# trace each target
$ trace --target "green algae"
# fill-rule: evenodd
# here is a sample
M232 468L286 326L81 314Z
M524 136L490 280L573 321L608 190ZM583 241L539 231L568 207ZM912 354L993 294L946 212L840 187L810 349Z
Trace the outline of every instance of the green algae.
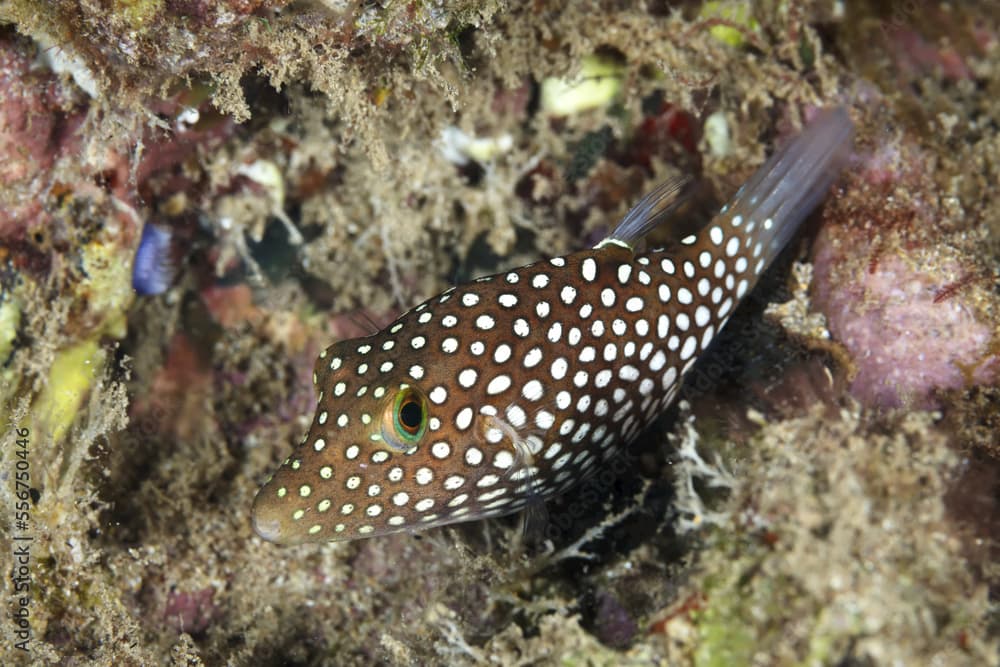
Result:
M712 603L707 610L695 613L692 619L699 629L699 643L693 658L693 664L706 667L720 667L737 664L750 664L758 644L757 629L747 625L746 620L752 611L747 604L740 604L739 596L730 596L731 607L722 601ZM722 593L723 589L713 590L713 581L705 581L706 592L714 597L714 592ZM759 611L766 613L765 609Z

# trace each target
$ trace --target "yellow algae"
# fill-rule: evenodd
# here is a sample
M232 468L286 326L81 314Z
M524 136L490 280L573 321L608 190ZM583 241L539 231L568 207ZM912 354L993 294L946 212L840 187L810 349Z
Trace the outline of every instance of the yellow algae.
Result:
M45 387L34 403L31 413L31 431L41 436L45 434L50 442L59 442L72 424L96 377L103 371L106 354L95 337L58 352L51 367Z
M6 405L9 393L16 386L17 372L13 366L7 363L14 347L14 342L17 336L18 329L21 324L21 304L11 294L0 303L0 370L0 404Z
M571 79L551 77L544 80L541 87L541 105L544 110L554 115L570 115L608 105L618 97L622 88L623 66L609 58L597 55L590 55L583 58L578 75Z

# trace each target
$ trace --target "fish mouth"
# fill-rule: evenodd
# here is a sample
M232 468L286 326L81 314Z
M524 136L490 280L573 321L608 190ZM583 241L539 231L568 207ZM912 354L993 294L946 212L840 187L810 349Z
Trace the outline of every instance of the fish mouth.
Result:
M253 518L253 526L254 530L258 536L267 541L277 543L280 536L280 529L279 522L275 519L264 518L256 513Z
M288 536L282 529L282 521L279 514L279 510L275 507L273 502L268 502L266 495L270 490L271 485L267 484L259 490L254 500L252 511L252 523L253 529L258 536L269 542L280 544L286 544L290 543Z

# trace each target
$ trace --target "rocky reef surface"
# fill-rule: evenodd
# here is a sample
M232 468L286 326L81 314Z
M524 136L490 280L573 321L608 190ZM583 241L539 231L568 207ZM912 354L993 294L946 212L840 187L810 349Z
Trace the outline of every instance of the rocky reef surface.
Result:
M364 2L346 0L0 0L0 401L4 416L0 469L0 534L4 535L0 664L233 665L587 665L1000 664L1000 24L990 3L802 1ZM678 404L615 467L547 506L540 535L524 535L516 518L349 543L281 548L259 540L248 517L255 491L304 433L313 415L313 358L329 342L365 334L452 283L586 247L600 239L637 198L667 176L689 173L699 186L686 214L704 221L780 143L820 108L847 107L859 132L851 164L821 208L697 366Z

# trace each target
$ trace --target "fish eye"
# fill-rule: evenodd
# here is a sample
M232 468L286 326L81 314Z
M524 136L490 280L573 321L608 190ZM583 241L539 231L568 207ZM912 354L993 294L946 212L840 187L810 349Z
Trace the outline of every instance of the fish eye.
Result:
M397 412L397 420L402 429L408 434L414 435L418 432L423 420L423 408L416 400L409 398L402 403Z
M389 404L383 418L382 429L382 439L392 447L408 452L412 452L416 444L423 435L428 421L426 400L420 393L410 387L402 387L397 393L393 401Z

